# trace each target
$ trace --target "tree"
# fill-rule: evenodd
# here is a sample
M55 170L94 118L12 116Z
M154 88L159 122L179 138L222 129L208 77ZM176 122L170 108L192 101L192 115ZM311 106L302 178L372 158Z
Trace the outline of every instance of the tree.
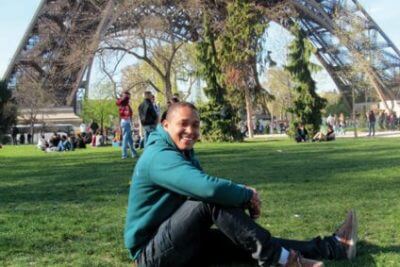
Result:
M203 39L198 43L197 47L199 66L198 72L199 76L203 78L206 83L204 91L209 101L206 103L200 106L200 113L202 124L201 131L204 139L212 141L226 141L241 140L242 138L236 125L237 119L236 113L232 106L227 102L225 97L226 91L221 84L222 76L219 63L219 59L217 53L214 34L211 29L209 14L205 13L203 18L204 28Z
M117 51L100 50L98 54L100 69L105 75L108 79L110 83L110 85L112 85L113 96L115 99L118 98L118 89L119 85L117 81L116 80L117 71L118 67L126 54L125 52ZM114 64L109 64L109 62L111 62Z
M122 80L121 84L124 91L128 91L131 93L132 109L137 112L139 104L143 101L143 96L144 92L150 90L155 87L162 88L163 83L159 75L155 73L153 69L149 65L144 62L139 62L138 64L132 65L127 67L122 70ZM157 102L166 103L166 98L163 93L157 93L156 98Z
M1 145L4 135L8 133L9 130L12 125L15 125L17 117L17 107L15 103L13 102L12 97L12 93L8 88L6 81L2 80L0 82L0 143Z
M313 52L312 44L306 39L303 33L298 25L294 25L292 31L295 38L289 45L288 65L284 68L291 73L294 83L294 97L292 105L289 110L294 116L291 127L291 133L294 133L296 124L303 124L311 136L318 132L322 121L321 114L321 110L326 106L326 100L318 95L316 92L315 82L311 75L312 71L316 71L320 69L319 66L310 62L310 58Z
M34 131L34 125L40 121L37 115L41 114L43 109L52 106L56 103L56 98L51 90L46 90L43 86L43 82L31 79L27 80L19 85L16 89L14 93L16 101L20 109L21 116L26 123L30 125L30 132L33 137Z
M91 99L85 99L83 105L83 109L82 116L84 121L88 122L92 120L100 124L100 131L104 134L105 127L109 127L113 126L114 120L118 118L118 109L115 103L115 99L113 93L113 85L110 83L100 84L96 91L98 93Z
M276 116L280 119L288 119L287 113L289 108L292 101L294 92L292 90L293 83L292 82L290 73L287 70L278 68L269 68L266 75L267 77L267 82L266 87L274 94L274 99L268 103L268 107L271 114L271 116Z
M142 81L153 88L157 92L164 94L165 104L172 97L173 91L173 80L174 75L173 62L178 50L183 46L186 41L179 37L174 31L176 28L174 17L179 15L181 10L176 7L169 9L165 7L165 3L155 3L151 6L146 3L142 3L139 1L125 1L120 4L114 14L116 19L128 29L122 32L115 32L115 35L109 35L97 50L101 54L104 50L121 51L143 62L148 65L162 82L162 86L155 84L152 80L148 79ZM129 16L126 12L128 10L143 10L147 10L146 15L140 13Z
M343 95L339 93L336 91L327 91L329 92L325 92L321 93L321 96L327 100L327 104L324 111L325 114L338 114L342 113L346 115L347 117L351 112L348 106L344 101Z
M228 5L228 16L225 22L225 27L221 37L221 63L224 73L224 81L232 99L237 103L243 103L243 98L246 109L249 137L253 137L253 127L252 123L253 107L254 98L256 91L260 91L260 86L258 80L256 66L256 61L257 53L260 49L260 45L259 41L267 26L268 25L260 11L252 4L245 0L236 0Z
M157 102L162 103L166 106L168 99L163 91L157 91L164 87L162 78L150 65L140 60L137 64L126 67L122 71L122 88L131 92L131 96L133 103L134 110L137 110L134 102L142 102L144 91L153 89L158 92L156 95ZM173 94L177 93L180 95L180 99L185 100L191 94L192 88L198 77L196 71L197 65L195 45L190 43L185 43L177 52L174 58L171 68L171 89ZM178 81L180 86L178 87Z

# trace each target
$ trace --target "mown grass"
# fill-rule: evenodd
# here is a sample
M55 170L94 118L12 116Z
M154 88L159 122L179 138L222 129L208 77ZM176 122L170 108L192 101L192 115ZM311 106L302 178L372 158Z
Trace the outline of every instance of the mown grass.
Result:
M224 177L256 187L260 191L263 202L263 215L258 221L275 235L288 238L305 239L332 233L344 217L347 210L353 208L357 210L360 222L360 242L357 259L352 262L326 262L326 266L400 266L400 165L400 139L342 139L328 143L296 144L288 140L261 140L236 144L198 144L197 150L204 169L211 174ZM122 239L128 191L128 185L135 160L121 160L119 151L110 147L82 150L66 153L43 153L32 146L6 147L0 150L0 266L129 266L130 264Z

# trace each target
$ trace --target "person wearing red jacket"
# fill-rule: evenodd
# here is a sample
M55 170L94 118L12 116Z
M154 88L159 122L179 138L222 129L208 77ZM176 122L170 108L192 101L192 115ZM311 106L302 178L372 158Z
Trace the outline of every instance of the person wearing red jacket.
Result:
M129 103L130 99L130 93L126 90L123 94L121 98L117 99L116 104L119 108L120 123L122 135L122 159L128 158L127 157L127 146L129 146L131 153L132 158L136 157L137 153L134 148L131 129L131 121L132 115L133 113Z

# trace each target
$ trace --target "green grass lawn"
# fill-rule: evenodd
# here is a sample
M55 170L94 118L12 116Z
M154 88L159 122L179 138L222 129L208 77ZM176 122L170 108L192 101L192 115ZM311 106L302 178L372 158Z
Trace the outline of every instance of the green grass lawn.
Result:
M296 144L288 140L264 140L235 144L198 144L197 149L202 166L209 174L224 177L255 187L260 191L263 202L263 215L258 221L275 235L288 238L305 239L332 233L340 223L349 209L356 208L360 223L359 234L360 240L357 260L351 262L326 262L326 266L400 266L400 139L383 139L342 139L329 143ZM119 151L111 147L86 149L65 153L43 153L32 146L6 147L0 150L0 266L129 266L128 254L123 246L123 229L127 204L128 186L135 159L121 160Z

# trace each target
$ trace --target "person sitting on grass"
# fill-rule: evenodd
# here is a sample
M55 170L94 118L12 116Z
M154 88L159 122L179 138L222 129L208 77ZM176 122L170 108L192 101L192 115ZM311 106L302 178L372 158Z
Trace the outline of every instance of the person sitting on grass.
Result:
M296 128L296 134L295 139L298 143L300 142L304 142L308 141L308 132L305 128L303 124L300 123Z
M73 149L71 142L69 141L66 135L63 135L61 139L62 147L63 148L62 151L72 151Z
M318 141L331 141L335 140L335 134L334 130L332 126L328 124L327 130L326 134L323 134L322 131L319 132L315 134L315 136L313 138L313 142Z
M81 148L80 149L86 148L86 143L84 137L82 137L82 136L79 132L77 135L77 148Z
M72 150L72 145L67 138L67 136L66 135L62 135L61 139L58 144L58 145L55 150L52 151L56 151L61 152L64 151L68 151Z
M239 263L256 263L260 266L323 266L323 262L304 258L323 259L353 259L356 253L357 221L355 212L351 211L343 224L333 235L322 238L317 237L309 241L301 241L287 240L273 237L270 232L254 221L261 215L261 201L255 188L238 184L231 181L206 174L201 167L195 155L193 147L199 137L200 118L196 107L192 104L184 102L173 104L168 108L166 118L149 137L146 148L135 167L130 188L124 236L126 246L138 266L207 266L216 264Z
M44 134L40 134L38 141L37 148L43 151L47 150L46 149L49 145L45 138Z
M70 133L68 136L68 140L71 144L71 149L72 151L76 149L77 147L77 138L75 134L76 133Z

